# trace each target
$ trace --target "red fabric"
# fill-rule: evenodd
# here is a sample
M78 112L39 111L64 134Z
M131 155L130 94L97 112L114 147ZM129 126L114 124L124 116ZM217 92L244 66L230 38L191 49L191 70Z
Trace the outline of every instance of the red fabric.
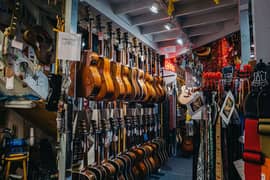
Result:
M250 153L249 151L252 151L260 153L261 151L260 142L260 138L257 132L257 129L258 119L253 119L247 118L245 121L245 136L244 151L248 151L246 153L244 153L244 158L246 157L255 160L260 160L260 158L259 154L253 153L255 154ZM244 166L245 176L245 180L260 180L261 178L261 165L255 163L245 162L245 168Z

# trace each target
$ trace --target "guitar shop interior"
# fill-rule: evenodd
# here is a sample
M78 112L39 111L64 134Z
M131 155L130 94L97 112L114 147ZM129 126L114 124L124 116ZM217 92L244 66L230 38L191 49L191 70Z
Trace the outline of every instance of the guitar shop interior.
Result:
M266 18L270 17L270 4L268 0L171 0L0 0L0 180L178 180L270 180L270 80L270 21Z

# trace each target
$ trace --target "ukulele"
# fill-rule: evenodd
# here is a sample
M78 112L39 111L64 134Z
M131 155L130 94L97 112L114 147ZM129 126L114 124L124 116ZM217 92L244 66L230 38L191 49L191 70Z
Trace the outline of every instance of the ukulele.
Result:
M83 51L83 58L84 64L82 64L81 70L79 78L81 78L81 84L78 83L78 84L80 88L82 98L83 97L90 97L92 100L100 91L102 82L100 74L98 69L99 57L97 53L93 52L93 49L92 44L93 46L92 38L93 34L92 33L92 25L93 19L90 15L90 13L89 12L88 22L89 20L88 29L88 50ZM75 70L75 64L72 64L71 68L71 72ZM73 88L75 87L70 86ZM71 75L73 74L72 72Z
M130 80L129 77L129 72L130 70L128 66L127 67L128 57L127 51L128 47L128 40L127 33L124 34L124 50L122 50L121 38L121 34L120 29L117 29L118 48L117 58L120 58L121 62L122 60L121 68L121 72L122 78L125 88L125 95L124 99L127 100L131 100L132 98L133 85L132 85Z
M117 99L122 100L125 96L125 87L124 83L122 79L121 73L121 69L120 58L122 57L116 56L116 61L111 60L113 61L110 62L111 70L111 75L114 86L114 94L112 98L112 100L116 100ZM109 41L110 39L109 46L109 58L112 59L113 59L113 57L114 51L113 53L114 47L114 41L112 30L112 23L110 22L107 23L108 27Z
M110 60L106 57L103 56L103 35L102 31L100 15L98 15L97 17L96 15L97 21L97 29L99 30L98 34L99 42L99 58L98 65L99 73L101 77L101 87L99 92L95 98L95 100L99 101L104 100L111 100L114 94L114 86L113 81L111 77L111 71Z

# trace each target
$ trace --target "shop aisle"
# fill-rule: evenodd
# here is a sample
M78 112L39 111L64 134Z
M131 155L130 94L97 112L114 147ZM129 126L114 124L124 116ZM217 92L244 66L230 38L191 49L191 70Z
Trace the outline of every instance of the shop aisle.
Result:
M152 177L151 180L159 179L160 180L181 180L179 179L188 180L192 180L192 157L188 158L176 157L174 158L170 158L166 164L161 170L161 173L163 173L166 175L159 177L161 178Z

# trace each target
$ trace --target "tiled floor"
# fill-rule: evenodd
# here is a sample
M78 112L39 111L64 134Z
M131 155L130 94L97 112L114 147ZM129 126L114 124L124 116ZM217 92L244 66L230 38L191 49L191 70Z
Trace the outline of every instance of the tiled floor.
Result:
M162 171L160 172L165 174L163 176L159 176L153 175L154 176L150 179L153 180L192 180L192 157L188 158L184 158L176 157L174 158L170 158L166 164L161 170Z

